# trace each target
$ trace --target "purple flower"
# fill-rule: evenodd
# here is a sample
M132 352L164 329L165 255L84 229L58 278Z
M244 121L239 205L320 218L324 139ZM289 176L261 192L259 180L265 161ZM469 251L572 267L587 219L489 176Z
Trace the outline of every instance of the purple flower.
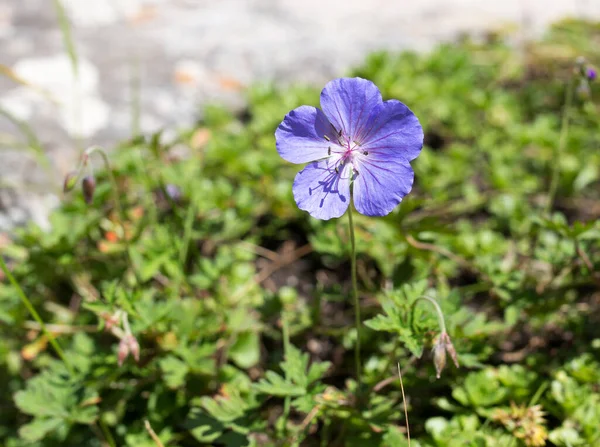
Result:
M597 75L596 69L589 67L586 74L588 79L591 81L593 81L596 79Z
M308 106L301 106L288 113L275 132L277 150L282 158L293 163L310 163L296 175L293 186L293 194L299 208L308 212L315 218L326 220L342 216L350 204L351 188L355 207L360 213L370 216L383 216L389 214L411 190L414 178L414 173L409 162L418 156L423 144L423 130L417 118L404 104L397 100L383 101L378 88L370 81L359 78L341 78L329 82L322 91L320 99L322 110Z

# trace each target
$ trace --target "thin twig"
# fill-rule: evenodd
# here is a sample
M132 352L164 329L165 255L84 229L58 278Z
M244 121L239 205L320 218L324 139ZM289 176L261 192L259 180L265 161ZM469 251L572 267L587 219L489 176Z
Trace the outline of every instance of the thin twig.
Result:
M255 253L256 254L268 259L274 262L278 261L280 256L276 252L246 241L241 241L241 245L245 248Z
M473 271L477 270L465 259L461 257L456 255L450 251L442 247L437 246L433 244L426 243L418 241L408 234L405 235L406 240L409 244L415 248L422 250L431 251L442 255L454 261L461 266L467 269Z
M253 285L260 284L265 281L274 273L278 270L290 264L312 252L313 248L309 243L300 247L289 254L280 255L276 261L264 268L254 276L253 281L249 282L236 293L233 295L232 300L234 301L247 293Z

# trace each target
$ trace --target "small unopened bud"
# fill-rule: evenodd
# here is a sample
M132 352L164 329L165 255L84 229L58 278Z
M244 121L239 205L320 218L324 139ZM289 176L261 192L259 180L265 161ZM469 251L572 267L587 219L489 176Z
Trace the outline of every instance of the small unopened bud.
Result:
M453 362L458 369L459 365L456 352L454 347L449 336L446 332L442 332L439 337L433 349L434 365L436 369L436 378L440 378L443 370L446 364L446 353L449 354Z
M120 340L118 351L118 362L119 366L122 366L125 360L128 356L130 351L130 347L128 341L127 342L128 336L127 336Z
M82 181L82 187L84 198L87 204L91 204L93 200L93 196L95 191L96 186L96 182L94 176L85 176Z
M66 193L71 191L76 186L79 176L78 172L76 171L70 171L65 177L63 185L63 192Z
M125 338L129 341L128 342L129 349L136 362L139 362L140 347L138 342L136 338L132 335L129 335Z
M446 363L446 351L444 345L439 342L434 345L433 351L433 356L434 364L436 371L436 377L438 380L441 376L441 373L445 367Z
M587 69L586 76L588 80L593 81L597 78L597 73L595 69L591 67L588 67Z

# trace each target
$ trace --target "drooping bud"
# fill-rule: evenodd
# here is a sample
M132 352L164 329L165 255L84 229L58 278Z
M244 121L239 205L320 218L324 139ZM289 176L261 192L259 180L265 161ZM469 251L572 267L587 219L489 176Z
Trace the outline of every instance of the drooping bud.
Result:
M93 196L95 191L96 186L96 182L94 177L90 175L87 176L82 179L82 187L84 198L87 204L91 204L93 200Z
M436 369L436 378L440 378L442 372L446 364L446 353L449 354L453 362L458 369L459 365L456 352L449 336L446 332L442 332L439 337L433 349L434 365Z
M66 193L71 191L76 185L79 178L79 174L78 171L70 171L65 177L63 185L63 192Z
M433 348L433 356L434 364L436 371L436 378L439 379L444 368L446 364L446 350L443 344L444 343L440 343L441 337Z
M128 336L124 336L126 337L122 338L119 344L118 351L118 362L119 366L122 366L125 360L128 356L130 351L130 346L128 342Z
M130 334L126 338L128 342L129 349L136 362L139 362L140 347L139 344L137 340L134 336Z

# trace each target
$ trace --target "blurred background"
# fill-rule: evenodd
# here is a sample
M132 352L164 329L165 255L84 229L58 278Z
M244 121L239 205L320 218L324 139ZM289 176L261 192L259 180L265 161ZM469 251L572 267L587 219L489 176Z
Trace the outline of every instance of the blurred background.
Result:
M479 0L432 0L410 1L374 0L111 0L63 0L62 4L49 0L1 0L0 5L0 141L0 232L31 219L46 228L48 210L60 201L55 190L66 172L71 169L82 149L91 144L111 145L133 134L154 132L163 128L163 138L171 138L179 128L188 127L202 117L203 104L218 101L237 111L244 107L244 87L254 84L274 81L279 84L302 83L319 86L332 77L339 76L374 50L429 49L438 42L454 40L465 34L482 36L491 30L512 28L516 47L540 34L552 22L565 17L600 18L600 0L506 0L499 2Z

